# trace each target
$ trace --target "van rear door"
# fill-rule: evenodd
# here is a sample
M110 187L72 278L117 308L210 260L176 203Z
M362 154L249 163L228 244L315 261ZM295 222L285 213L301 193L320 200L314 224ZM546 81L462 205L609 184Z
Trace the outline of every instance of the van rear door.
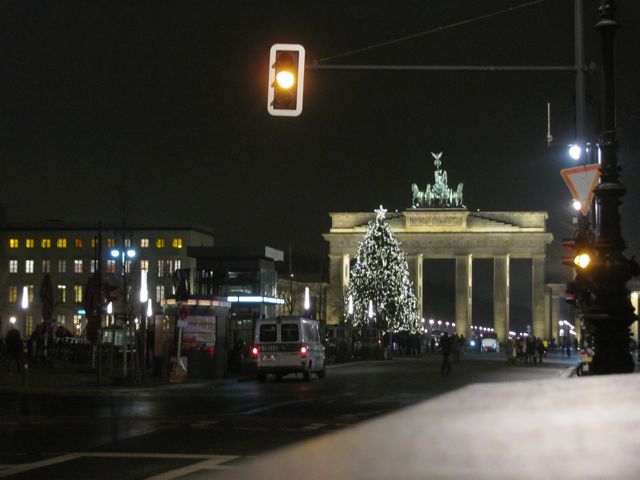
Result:
M298 322L282 322L280 325L280 335L281 345L279 355L279 365L283 367L300 365L300 354L299 350L300 346L300 330Z

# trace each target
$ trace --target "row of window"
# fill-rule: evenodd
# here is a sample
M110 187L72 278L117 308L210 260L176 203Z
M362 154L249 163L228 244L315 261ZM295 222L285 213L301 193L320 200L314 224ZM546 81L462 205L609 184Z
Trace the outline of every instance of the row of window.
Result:
M176 270L181 268L181 259L165 259L157 261L158 269L158 277L165 277L169 276ZM73 261L73 273L85 273L85 263L89 263L89 272L94 273L97 269L97 260L91 260L86 262L80 258ZM24 260L24 273L35 273L35 261L31 259ZM106 260L106 273L116 273L117 265L116 260ZM17 259L11 259L9 262L9 273L19 273L19 263ZM41 273L51 273L51 260L41 260ZM67 260L57 260L57 273L67 273ZM149 271L149 260L140 260L140 269ZM126 260L124 266L127 273L131 272L132 264L133 260Z
M67 238L56 238L55 243L56 247L62 249L66 249L69 243ZM40 247L44 249L48 249L52 247L52 238L42 238L39 242ZM183 248L183 238L173 238L171 241L171 247L179 249ZM20 240L17 238L9 238L9 249L15 249L20 248ZM156 238L154 243L157 248L167 248L167 240L164 238ZM31 249L35 248L36 242L34 238L28 238L24 240L25 248ZM142 238L140 241L140 248L149 248L150 244L149 238ZM85 242L81 239L77 238L73 242L74 248L83 248ZM114 238L106 238L106 247L111 248L116 247L116 242ZM89 244L91 248L96 248L98 241L96 238L90 240ZM124 243L125 248L131 247L131 239L125 239Z
M57 303L67 303L68 296L67 293L67 285L57 285L55 291L55 299ZM80 285L73 285L72 290L73 288L72 299L73 303L81 303L83 298L84 286ZM19 286L11 285L8 290L8 303L17 303L19 298ZM159 284L156 288L156 301L160 303L165 300L165 287ZM34 300L34 285L27 285L29 302L31 304Z

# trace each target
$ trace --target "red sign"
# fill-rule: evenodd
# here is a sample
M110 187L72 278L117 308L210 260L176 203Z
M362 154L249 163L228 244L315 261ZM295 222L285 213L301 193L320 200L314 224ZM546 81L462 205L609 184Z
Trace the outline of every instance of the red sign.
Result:
M560 172L574 199L581 203L581 213L586 216L590 208L593 199L594 189L598 184L600 176L599 164L590 164L582 166L564 169Z
M178 315L180 319L185 320L188 316L188 310L186 306L182 305L179 309L178 311Z

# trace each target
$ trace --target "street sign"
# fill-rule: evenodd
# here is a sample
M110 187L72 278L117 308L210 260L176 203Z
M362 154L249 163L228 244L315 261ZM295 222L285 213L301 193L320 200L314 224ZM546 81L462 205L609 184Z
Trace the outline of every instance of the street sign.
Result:
M586 216L590 208L593 199L594 189L598 184L600 176L599 164L590 164L582 166L564 169L560 172L574 199L581 203L581 213Z
M186 306L182 305L181 305L178 311L178 315L180 319L185 320L188 316L188 310Z

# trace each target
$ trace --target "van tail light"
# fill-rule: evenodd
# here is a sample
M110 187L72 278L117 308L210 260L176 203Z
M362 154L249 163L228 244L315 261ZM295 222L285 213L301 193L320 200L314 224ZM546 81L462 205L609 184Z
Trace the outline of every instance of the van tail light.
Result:
M259 351L258 347L254 346L251 349L251 353L254 358L258 356Z
M304 357L307 355L308 351L307 347L305 346L301 346L300 351L301 356Z

